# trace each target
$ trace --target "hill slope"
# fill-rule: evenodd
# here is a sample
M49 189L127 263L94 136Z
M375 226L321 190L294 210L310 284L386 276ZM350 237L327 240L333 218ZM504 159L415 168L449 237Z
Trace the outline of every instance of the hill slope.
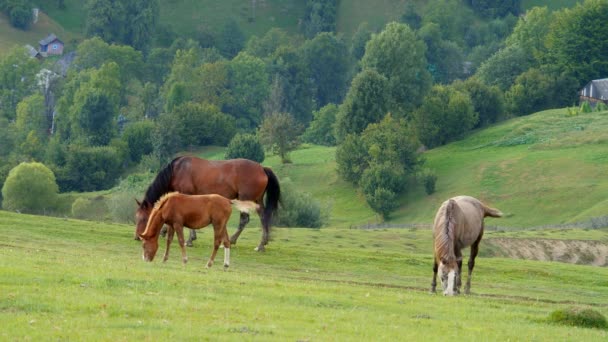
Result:
M421 185L412 185L409 192L401 199L401 207L391 216L390 223L432 223L435 211L444 200L455 195L466 194L477 197L502 210L507 217L492 220L492 225L515 227L526 227L576 222L608 214L608 134L608 112L582 114L572 117L566 116L566 109L556 109L510 120L479 131L460 141L425 152L426 165L438 174L437 192L430 196L426 195ZM281 165L276 157L270 157L263 163L273 166L282 180L290 179L298 190L310 193L322 203L330 203L331 210L330 225L343 227L370 222L378 222L378 218L369 208L360 194L337 176L334 157L336 148L316 146L307 146L292 153L293 164ZM222 154L205 156L222 158Z

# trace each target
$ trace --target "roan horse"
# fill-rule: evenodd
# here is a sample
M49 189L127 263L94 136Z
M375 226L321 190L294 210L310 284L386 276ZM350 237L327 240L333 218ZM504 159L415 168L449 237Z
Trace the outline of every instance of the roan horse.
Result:
M462 249L471 246L471 250L468 265L468 278L465 287L465 293L470 294L471 277L484 229L484 218L488 216L493 217L500 217L504 214L497 209L490 208L477 199L469 196L456 196L442 203L435 216L433 232L434 244L434 257L433 276L431 292L436 292L436 278L439 270L444 295L460 294L462 262Z
M184 226L193 229L200 229L212 224L214 231L214 240L213 251L207 264L208 268L212 266L220 244L224 243L224 269L228 268L230 261L230 244L226 226L232 212L232 203L242 213L247 213L251 210L257 210L259 205L251 201L230 200L220 195L186 195L176 192L172 192L162 196L155 204L151 212L145 231L139 235L142 241L144 261L152 261L158 249L158 240L161 228L165 224L169 225L166 250L163 261L167 261L174 232L177 232L178 238L182 253L182 262L187 264L187 258L183 230Z
M262 224L262 238L256 250L264 251L269 239L271 219L278 208L278 203L280 199L280 186L277 178L271 169L262 166L258 163L247 159L237 159L212 161L194 157L184 156L176 158L160 171L147 190L143 201L138 202L138 208L136 212L136 230L135 239L139 239L139 234L143 233L147 223L149 215L155 202L164 194L175 191L186 194L198 195L209 194L218 194L229 199L237 199L245 201L252 201L260 205L257 211ZM242 212L238 229L230 239L231 244L236 244L238 238L245 226L249 221L249 214ZM191 230L188 246L195 238L194 230ZM263 204L263 196L267 196Z

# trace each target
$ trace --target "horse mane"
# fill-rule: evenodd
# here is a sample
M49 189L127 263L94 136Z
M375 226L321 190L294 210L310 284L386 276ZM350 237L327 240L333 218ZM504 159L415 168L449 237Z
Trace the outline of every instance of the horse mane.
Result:
M174 196L177 194L179 194L179 192L170 192L163 195L162 196L154 205L153 209L155 210L159 210L166 202L169 198Z
M454 252L454 241L456 224L454 214L455 206L456 202L451 198L445 206L445 212L442 232L436 235L435 242L435 250L440 262L447 264L453 262L456 258Z
M165 166L157 175L146 191L144 198L140 205L142 209L147 206L150 206L158 201L161 197L163 195L171 191L171 178L172 180L174 166L177 161L184 157L177 157Z
M170 198L180 193L176 192L171 192L165 194L155 203L147 223L144 232L140 235L143 237L148 237L151 233L152 226L156 225L156 218L159 214L162 207L167 201Z

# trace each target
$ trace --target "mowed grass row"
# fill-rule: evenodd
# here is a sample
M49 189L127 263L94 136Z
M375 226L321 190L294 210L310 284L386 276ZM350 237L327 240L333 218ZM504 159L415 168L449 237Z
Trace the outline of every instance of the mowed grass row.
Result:
M132 240L133 226L22 215L0 211L0 233L3 237L0 249L0 318L4 324L0 334L1 340L136 340L165 340L170 338L207 340L443 340L447 337L470 340L602 340L608 336L605 330L566 327L550 324L545 320L553 310L574 306L593 309L608 315L608 268L478 257L472 286L473 295L454 298L428 294L432 264L430 230L414 230L288 229L276 228L266 254L252 251L260 237L259 227L248 227L232 250L231 268L224 273L220 262L210 269L204 268L211 246L211 229L203 230L193 248L188 249L189 263L183 267L176 243L168 263L142 261L140 243ZM162 240L159 254L165 249Z

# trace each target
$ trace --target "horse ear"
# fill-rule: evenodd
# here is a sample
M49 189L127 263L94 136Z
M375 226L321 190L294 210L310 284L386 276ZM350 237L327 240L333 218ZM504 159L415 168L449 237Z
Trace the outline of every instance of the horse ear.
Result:
M141 207L141 202L136 199L134 199L138 206L139 207Z

